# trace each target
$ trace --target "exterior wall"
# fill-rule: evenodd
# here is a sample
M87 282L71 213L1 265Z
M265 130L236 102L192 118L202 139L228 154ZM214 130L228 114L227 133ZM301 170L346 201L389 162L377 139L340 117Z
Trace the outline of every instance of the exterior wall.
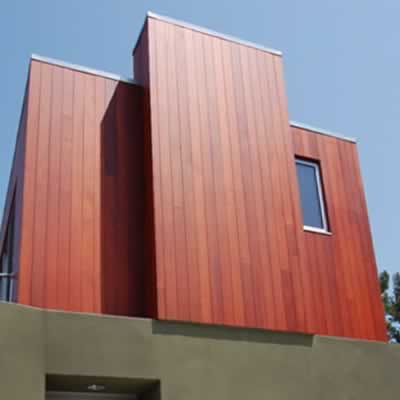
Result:
M122 392L150 390L158 384L159 394L150 398L167 400L224 399L234 400L252 397L258 398L324 400L351 399L375 400L381 398L397 398L399 390L398 367L400 360L400 347L382 343L247 329L153 321L148 319L126 318L46 311L2 303L0 307L0 325L10 329L0 329L0 380L2 397L12 400L16 399L44 400L45 375L48 389L87 390L88 383L104 384L109 391Z
M19 265L19 252L21 236L21 224L22 210L23 192L24 170L24 156L26 136L27 112L27 104L29 96L29 80L26 87L20 119L15 149L4 208L0 231L0 259L6 242L6 237L13 205L15 206L14 237L14 241L13 258L14 262L13 271L17 273ZM18 282L14 286L14 299L16 299L18 294Z
M26 99L6 206L5 221L8 215L14 186L17 181L17 246L20 266L19 302L44 308L152 317L163 320L187 321L380 340L386 340L386 336L366 207L355 146L351 143L290 127L283 81L282 59L279 55L158 18L148 17L134 53L135 77L143 87L39 61L32 61ZM331 236L303 232L294 154L320 160L325 187ZM0 242L4 239L4 224Z
M386 340L385 329L366 209L354 146L340 140L328 139L313 132L311 141L321 143L321 153L301 147L290 128L283 79L282 60L280 56L169 21L149 16L134 52L135 78L145 87L147 159L151 160L151 172L145 181L151 190L147 194L147 201L152 207L148 212L154 234L152 245L153 275L149 282L155 282L156 291L152 316L160 319L201 322L382 340ZM326 163L333 168L329 174L328 211L334 234L325 236L304 232L294 157L296 152L304 156L321 158L326 155ZM338 170L349 169L345 186L337 184ZM358 201L345 205L345 199L354 196ZM341 166L333 165L339 157Z
M149 71L149 49L148 26L146 21L134 52L134 76L136 81L141 83L143 87L143 136L144 152L143 156L144 166L144 178L145 182L143 195L145 204L144 213L145 227L143 233L145 241L144 251L145 251L146 266L144 276L144 281L145 315L151 317L157 317L158 313L156 270L155 237L154 210L153 181L153 157L152 153L153 139L151 134L150 117L150 97L149 82L150 78Z
M129 242L137 237L136 229L141 230L142 225L130 209L136 212L141 203L137 193L142 183L142 170L136 156L143 152L140 140L141 132L140 89L128 84L33 60L31 64L30 76L23 194L22 231L20 258L19 302L46 308L94 312L106 312L129 315L135 314L143 305L135 303L133 294L140 278L136 274L141 263L140 243ZM128 173L124 166L133 168Z
M143 145L143 94L141 88L124 83L119 83L111 89L112 96L101 123L102 137L101 223L102 241L101 239L103 292L103 313L141 316L145 313L144 290L144 274L147 264L144 258L144 204Z
M321 161L320 165L330 230L333 236L304 232L305 262L309 269L310 284L308 289L314 309L310 311L319 333L340 336L365 338L385 341L387 337L385 329L383 310L379 289L375 260L356 146L354 143L323 135L303 129L292 127L294 151L295 155Z
M156 274L158 318L270 328L297 331L310 331L304 312L302 280L308 278L300 263L300 212L294 187L296 181L282 74L282 61L279 56L148 17L143 34L149 38L140 42L135 53L135 72L140 70L143 56L136 57L146 45L149 53L148 79L143 73L136 76L149 92L151 141L153 211L154 216Z

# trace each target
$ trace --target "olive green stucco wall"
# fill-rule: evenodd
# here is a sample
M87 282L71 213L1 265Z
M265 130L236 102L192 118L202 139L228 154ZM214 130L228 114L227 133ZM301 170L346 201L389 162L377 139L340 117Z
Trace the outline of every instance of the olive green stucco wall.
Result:
M400 362L400 346L381 343L233 328L156 321L141 319L47 311L11 304L0 303L0 375L1 399L17 399L44 400L46 383L52 389L72 388L80 391L90 383L105 384L110 391L133 392L154 391L145 398L158 398L158 391L162 399L218 399L241 400L249 398L270 399L338 400L396 398L400 392L398 373Z

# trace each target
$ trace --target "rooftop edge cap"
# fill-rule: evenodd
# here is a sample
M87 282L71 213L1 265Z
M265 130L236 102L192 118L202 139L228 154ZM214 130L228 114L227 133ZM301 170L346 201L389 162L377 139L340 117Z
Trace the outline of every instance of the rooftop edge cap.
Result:
M278 50L271 48L266 47L252 42L240 39L239 38L221 33L189 23L183 21L160 15L150 11L146 13L147 18L151 18L166 22L189 29L212 36L220 38L229 41L244 45L245 46L255 48L269 53L278 56L282 56L282 52ZM144 24L134 47L133 52L134 53L138 44L144 26Z
M292 120L288 122L290 122L290 126L299 128L320 134L333 137L342 140L348 141L353 143L357 143L357 139L355 138L349 137L336 133L323 129L314 127L306 124L300 123Z
M80 65L70 63L60 60L41 56L36 54L32 54L30 58L32 60L40 61L49 64L55 65L73 70L82 72L93 75L99 76L110 79L127 83L132 84L137 84L132 78L124 77L116 74L94 69Z

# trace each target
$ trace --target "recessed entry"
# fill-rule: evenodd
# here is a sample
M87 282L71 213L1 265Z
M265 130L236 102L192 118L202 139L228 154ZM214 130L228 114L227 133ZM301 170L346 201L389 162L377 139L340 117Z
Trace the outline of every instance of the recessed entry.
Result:
M49 391L46 395L46 400L96 400L94 399L103 400L135 400L139 399L138 395L121 394L99 393L89 393L83 392L79 393L73 392L63 392Z
M154 379L134 378L121 378L111 377L89 376L51 375L46 375L46 400L145 400L149 398L153 400L159 398L159 392L160 382Z

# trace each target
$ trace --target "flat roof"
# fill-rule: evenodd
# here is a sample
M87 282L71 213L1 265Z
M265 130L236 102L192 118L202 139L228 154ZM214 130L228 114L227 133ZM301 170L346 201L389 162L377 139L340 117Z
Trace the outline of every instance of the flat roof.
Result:
M73 70L107 78L113 80L119 81L131 84L136 84L136 82L131 78L121 76L116 74L94 69L80 65L70 63L56 59L42 56L35 54L31 54L31 60L35 60L49 64L56 65Z
M210 29L204 28L190 23L154 13L150 11L147 14L147 18L151 18L166 22L198 32L212 36L217 37L221 39L233 42L249 47L258 49L269 53L278 56L282 56L282 52L278 50L271 48L249 41L243 40L233 36L217 32ZM134 52L140 39L141 34L143 30L143 27L134 47L133 53Z
M332 132L328 130L315 127L309 125L294 121L290 121L290 126L299 128L319 134L329 136L354 143L358 143L356 138L349 137L338 133Z

